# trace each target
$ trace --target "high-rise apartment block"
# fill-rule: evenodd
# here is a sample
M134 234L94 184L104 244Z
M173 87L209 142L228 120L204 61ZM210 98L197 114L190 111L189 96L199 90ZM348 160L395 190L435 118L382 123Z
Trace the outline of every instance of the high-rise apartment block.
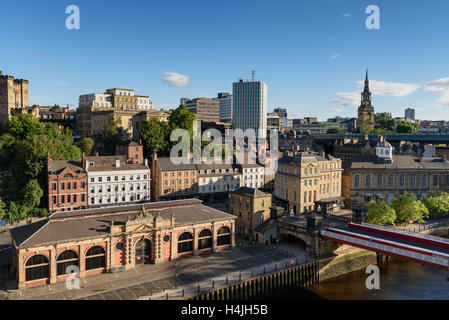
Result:
M238 82L233 83L233 116L232 123L233 129L241 129L244 131L248 129L254 129L257 135L266 136L267 122L267 86L265 83L258 81L245 81L241 80Z
M186 106L189 111L194 113L197 115L197 119L200 120L216 121L220 121L220 106L219 101L209 98L200 98L190 99L182 98L180 102Z
M218 97L213 99L219 102L219 118L220 122L232 123L233 96L228 93L218 93Z
M412 120L415 120L415 109L410 108L406 108L408 109L405 109L405 118Z

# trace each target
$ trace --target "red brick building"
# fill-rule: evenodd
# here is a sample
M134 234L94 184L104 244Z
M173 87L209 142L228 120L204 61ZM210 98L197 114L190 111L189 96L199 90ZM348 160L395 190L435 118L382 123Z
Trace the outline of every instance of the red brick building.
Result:
M48 206L50 212L61 211L68 211L87 208L87 173L82 164L82 160L52 160L48 155L47 162L48 190Z
M64 281L68 278L67 267L78 268L80 278L105 272L123 271L133 269L140 264L154 264L179 258L224 250L235 246L235 216L203 205L201 201L196 199L182 200L95 209L91 209L68 212L58 212L41 221L16 227L10 229L12 241L12 260L16 273L19 289Z
M140 164L144 164L143 147L142 143L138 143L133 141L125 141L127 142L122 142L116 146L116 154L119 155L123 155L130 161L134 163Z

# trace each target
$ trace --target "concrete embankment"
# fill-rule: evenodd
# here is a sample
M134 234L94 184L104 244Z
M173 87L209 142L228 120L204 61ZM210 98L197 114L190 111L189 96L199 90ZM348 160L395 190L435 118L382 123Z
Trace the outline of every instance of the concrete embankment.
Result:
M370 251L357 249L350 252L344 253L334 257L323 258L319 260L320 271L319 272L319 278L320 282L329 279L340 276L344 274L364 269L369 265L377 265L377 257L376 253Z

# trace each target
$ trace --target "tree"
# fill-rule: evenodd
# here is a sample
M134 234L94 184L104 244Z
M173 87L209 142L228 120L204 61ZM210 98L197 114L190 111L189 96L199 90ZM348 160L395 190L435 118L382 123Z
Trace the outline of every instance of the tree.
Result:
M429 212L429 216L432 218L446 216L449 214L449 194L445 192L433 190L428 194L430 195L421 202L425 205Z
M5 127L8 134L16 138L23 139L27 137L42 134L45 132L45 125L31 115L29 114L21 114L11 118L6 124Z
M381 129L385 133L389 132L393 132L395 128L395 119L393 118L392 117L390 113L384 112L383 113L379 113L375 114L375 128L377 129Z
M87 156L91 154L93 148L94 142L91 138L83 138L83 139L77 142L76 145L81 151L83 153Z
M373 129L370 127L366 125L361 125L361 126L354 130L354 133L366 134L370 134L374 133L374 129Z
M38 182L36 179L31 179L23 190L24 198L23 204L29 208L31 209L32 208L36 207L40 204L41 198L43 195L43 191Z
M6 205L4 201L1 198L0 201L0 220L1 220L5 219L7 214L5 210Z
M396 133L418 133L419 131L419 125L414 123L410 123L406 121L402 120L400 120L396 125Z
M327 134L346 134L346 131L344 129L338 128L331 128L327 130Z
M153 153L155 152L162 156L169 154L169 148L170 128L168 124L159 120L155 118L152 118L148 121L147 121L141 132L141 138L143 143L145 156L148 159L152 159Z
M422 202L417 200L415 195L413 193L405 192L405 193L396 197L392 201L392 206L396 213L397 220L402 221L413 220L421 223L424 222L424 218L427 218L429 214L429 210Z
M366 215L368 223L380 225L390 224L394 225L396 218L396 213L394 209L386 204L384 200L377 202L372 200L364 206L368 208Z
M115 118L113 114L110 114L109 117L108 122L105 126L102 136L104 144L104 147L106 154L115 154L115 149L117 144L121 142L122 136L124 132L123 128L121 127L120 120Z

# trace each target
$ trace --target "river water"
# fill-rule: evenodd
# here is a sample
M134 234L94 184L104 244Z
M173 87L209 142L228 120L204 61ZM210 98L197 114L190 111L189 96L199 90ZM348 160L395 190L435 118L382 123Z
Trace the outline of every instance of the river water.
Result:
M448 271L423 266L416 263L398 260L394 260L387 263L383 263L379 265L380 273L380 290L375 289L371 290L366 289L365 282L369 274L365 274L365 270L357 271L324 281L316 285L298 289L296 293L288 298L299 299L303 298L307 299L346 300L400 300L404 299L421 300L432 300L436 299L445 300L449 300L449 282L447 278L449 275Z

